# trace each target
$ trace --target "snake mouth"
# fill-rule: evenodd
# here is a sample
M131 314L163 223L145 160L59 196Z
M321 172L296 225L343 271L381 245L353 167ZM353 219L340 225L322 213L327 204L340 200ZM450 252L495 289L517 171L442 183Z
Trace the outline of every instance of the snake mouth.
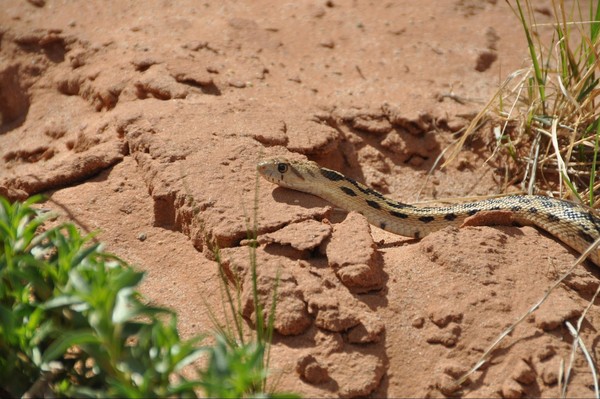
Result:
M268 163L264 162L261 162L257 164L257 170L261 175L265 176L267 175L268 167Z
M266 162L259 162L257 165L257 169L259 172L259 173L263 174L265 173L267 169L269 164Z
M271 165L267 162L261 162L257 164L257 170L261 176L270 182L276 184L278 184L279 180L274 174L274 172L270 166Z

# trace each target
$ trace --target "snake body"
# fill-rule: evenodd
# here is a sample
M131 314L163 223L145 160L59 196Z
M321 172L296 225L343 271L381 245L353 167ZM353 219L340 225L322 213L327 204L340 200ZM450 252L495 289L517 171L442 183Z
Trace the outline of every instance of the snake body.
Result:
M592 243L600 237L600 219L585 207L569 201L536 195L514 195L441 207L419 207L395 201L364 185L333 170L320 167L316 162L288 160L284 158L273 158L259 162L257 169L265 179L280 186L315 195L345 210L360 212L373 225L396 234L409 237L419 238L448 226L461 226L468 217L487 212L510 212L511 221L523 225L533 225L546 231L580 253L584 252ZM595 250L588 256L591 261L600 267L600 250Z

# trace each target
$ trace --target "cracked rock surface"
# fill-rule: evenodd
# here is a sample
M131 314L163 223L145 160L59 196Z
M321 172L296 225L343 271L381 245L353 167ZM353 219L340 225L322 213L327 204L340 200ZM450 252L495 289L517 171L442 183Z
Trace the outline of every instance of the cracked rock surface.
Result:
M559 363L570 356L572 339L564 323L576 323L598 286L598 271L583 265L492 354L491 362L460 387L455 382L506 327L531 307L577 256L549 236L529 227L483 226L444 229L418 241L399 237L369 225L361 215L343 211L314 196L277 187L256 177L256 161L272 156L314 160L403 202L494 194L504 173L485 163L494 147L483 139L473 140L455 163L429 174L433 165L507 74L521 67L528 54L523 35L509 6L499 1L390 2L316 1L280 3L271 0L231 1L124 2L112 0L76 2L3 0L0 12L0 195L19 200L39 192L48 195L43 205L88 232L96 231L109 250L148 273L142 289L150 301L176 309L183 337L212 331L210 311L223 318L215 251L218 247L226 277L239 286L244 320L252 328L257 313L251 295L249 246L255 243L248 231L256 227L256 261L258 297L267 313L275 299L275 336L270 365L280 388L309 397L430 397L451 396L492 397L559 396ZM575 363L567 395L574 397L592 396L591 379L586 363L579 356ZM600 358L597 342L600 318L597 306L590 307L580 335L595 359ZM551 35L552 7L540 0L536 12L540 35Z

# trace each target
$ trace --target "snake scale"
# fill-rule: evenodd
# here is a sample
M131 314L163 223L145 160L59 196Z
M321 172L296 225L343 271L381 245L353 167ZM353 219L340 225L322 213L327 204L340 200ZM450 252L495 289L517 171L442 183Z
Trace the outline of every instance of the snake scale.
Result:
M390 232L404 236L418 238L448 226L461 226L466 219L479 213L492 212L510 212L512 222L524 225L533 225L546 231L580 253L584 252L592 243L600 237L600 219L586 208L569 201L536 195L514 195L440 207L419 207L395 201L364 185L333 170L320 167L316 162L289 160L282 158L272 158L258 163L257 168L260 174L267 180L280 186L315 195L345 210L359 212L372 224ZM600 267L600 250L595 250L588 256L591 261Z

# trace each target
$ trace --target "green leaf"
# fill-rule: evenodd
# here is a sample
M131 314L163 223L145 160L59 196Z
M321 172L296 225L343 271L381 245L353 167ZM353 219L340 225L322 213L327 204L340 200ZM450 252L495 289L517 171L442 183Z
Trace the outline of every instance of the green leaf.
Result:
M100 245L101 244L95 244L88 247L83 250L78 252L72 260L71 263L72 267L75 267L83 262L83 260L93 253L97 251Z
M178 371L182 369L196 360L202 355L204 351L202 349L198 348L192 351L186 356L177 363L175 369Z
M69 280L73 285L74 289L82 294L89 295L91 291L91 289L86 280L78 270L72 269L69 273ZM111 287L106 287L109 288Z
M117 324L125 322L133 318L139 314L140 307L135 302L131 301L131 297L135 291L130 287L122 288L117 294L115 306L112 315L112 322Z
M53 298L45 302L42 307L46 309L51 309L65 306L69 306L75 304L83 302L78 296L70 295L61 295Z
M76 345L89 344L100 344L99 338L90 330L85 331L79 331L67 332L57 338L57 340L52 343L43 354L42 360L44 364L63 356L67 349Z
M124 268L121 273L118 274L113 280L114 287L120 289L120 288L137 286L142 280L144 277L145 273L141 272L137 272L132 269L128 268Z
M6 334L14 334L15 322L15 316L11 309L0 303L0 344L6 339Z

